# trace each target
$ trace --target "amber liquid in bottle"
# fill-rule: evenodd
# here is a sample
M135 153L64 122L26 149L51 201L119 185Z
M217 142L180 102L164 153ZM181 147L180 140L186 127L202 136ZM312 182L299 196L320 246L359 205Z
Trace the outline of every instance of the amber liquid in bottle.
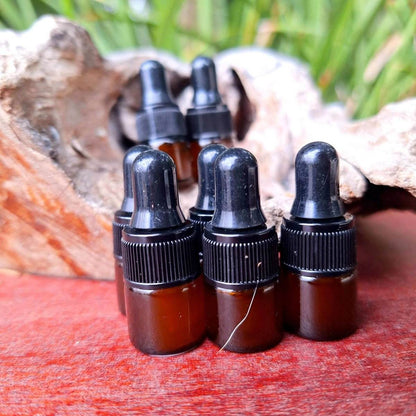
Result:
M199 153L202 149L210 144L221 144L227 147L232 147L232 121L231 114L227 106L223 102L218 90L215 63L210 57L198 56L193 61L191 65L191 84L194 91L194 95L191 108L188 109L186 116L192 159L192 171L194 180L198 182L198 175L197 162Z
M239 290L227 289L215 286L209 283L205 282L205 296L207 308L207 334L214 343L230 351L241 353L247 353L261 351L271 348L277 344L282 338L282 324L281 297L279 289L279 282L275 282L254 288Z
M303 337L315 340L334 340L343 338L353 333L356 329L357 324L356 309L356 273L351 273L338 276L312 277L301 275L284 269L281 276L282 289L285 294L283 301L284 305L284 323L288 330Z
M323 341L341 339L353 333L357 327L356 306L357 300L355 228L353 215L346 213L339 191L339 160L336 150L327 142L310 142L298 151L295 162L296 196L289 216L284 216L281 228L281 262L282 266L281 281L284 294L284 324L288 330L305 338Z
M142 94L142 100L141 107L137 114L136 121L139 142L148 144L155 149L160 150L168 154L173 160L176 166L176 171L177 179L181 186L192 183L193 182L192 175L191 156L188 143L188 135L185 120L179 108L174 102L171 96L166 80L164 68L158 61L149 60L142 64L139 72Z
M193 349L201 343L205 336L205 319L204 298L203 277L199 277L189 282L176 286L158 289L142 289L134 286L127 281L125 294L126 298L128 327L130 339L134 346L143 352L150 355L173 355Z
M122 257L116 256L114 256L114 263L115 275L116 289L117 299L119 311L124 315L126 315L125 305L124 290L123 264Z
M137 157L132 167L133 177L134 211L129 226L122 230L122 251L125 288L126 314L131 342L138 349L147 354L154 355L169 355L184 352L198 345L204 339L206 326L205 319L203 285L196 248L196 235L193 226L185 219L178 202L178 195L174 162L168 154L158 150L150 150Z
M180 187L189 185L194 182L192 171L192 156L189 147L188 143L184 141L170 141L167 139L162 139L155 141L157 140L151 142L152 147L162 151L170 155L175 163L176 167L176 171L178 182Z
M118 210L115 215L113 225L114 253L113 251L115 276L116 290L118 308L121 314L126 315L125 305L124 290L124 282L123 265L123 261L121 253L121 231L124 226L128 225L131 217L131 213L126 212Z
M221 144L229 148L233 147L233 142L231 136L223 138L219 137L207 138L209 139L190 140L189 146L190 146L191 163L192 171L192 175L195 182L199 181L198 180L198 155L202 149L210 144Z
M248 151L240 148L231 148L221 153L215 163L215 208L212 220L205 226L203 238L203 266L206 283L207 329L209 338L222 349L242 353L248 353L265 350L274 347L282 337L282 310L279 291L278 238L274 227L267 228L266 219L261 209L258 188L258 170L256 158Z

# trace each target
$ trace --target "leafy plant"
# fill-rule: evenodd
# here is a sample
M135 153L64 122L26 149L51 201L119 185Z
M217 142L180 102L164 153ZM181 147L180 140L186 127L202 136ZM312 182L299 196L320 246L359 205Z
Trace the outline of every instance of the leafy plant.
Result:
M21 30L27 28L40 15L49 13L62 15L81 24L88 30L99 50L104 54L114 50L143 46L152 46L169 51L188 61L198 54L213 54L222 50L242 45L256 45L268 47L297 57L309 64L314 78L320 87L326 100L340 100L346 103L351 112L358 118L374 114L385 104L414 94L416 90L416 58L415 47L416 25L416 0L166 0L2 0L0 7L0 26Z

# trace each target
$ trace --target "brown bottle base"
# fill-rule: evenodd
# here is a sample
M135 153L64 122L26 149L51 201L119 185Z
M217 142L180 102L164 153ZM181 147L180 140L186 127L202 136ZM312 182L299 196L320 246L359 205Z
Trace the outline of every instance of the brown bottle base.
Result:
M205 284L205 294L207 313L207 332L210 339L221 348L229 351L241 353L250 353L262 351L272 348L279 343L283 335L281 305L279 289L278 281L258 287L248 316L241 325L236 328L246 315L253 297L254 289L252 288L239 291L215 287L209 283Z
M121 314L126 315L125 302L124 280L123 273L123 265L122 258L117 256L115 256L115 277L117 297L118 307Z
M221 144L229 148L233 147L233 142L231 137L222 138L218 137L213 138L198 140L190 140L190 151L192 163L191 162L192 168L192 175L195 182L198 182L198 161L197 163L199 153L202 149L210 144Z
M206 338L206 334L204 334L200 339L198 342L192 344L189 348L185 349L181 349L177 352L167 353L149 353L142 351L143 352L147 355L153 357L171 357L180 355L186 353L190 352L198 348L203 343Z
M191 350L199 345L205 339L205 317L203 280L201 276L192 281L178 286L159 289L140 289L136 287L128 287L128 281L125 290L126 308L130 340L135 347L144 353L150 355L174 355Z
M282 288L284 295L284 308L283 312L285 328L290 332L311 340L326 341L341 339L350 335L356 331L356 309L357 287L355 274L325 277L310 277L283 270L281 277Z

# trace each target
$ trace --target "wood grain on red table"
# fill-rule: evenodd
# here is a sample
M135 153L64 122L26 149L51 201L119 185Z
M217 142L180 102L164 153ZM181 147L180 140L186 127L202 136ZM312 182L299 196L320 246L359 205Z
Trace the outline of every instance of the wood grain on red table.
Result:
M118 314L114 283L29 276L0 276L0 415L105 415L153 413L190 415L197 414L274 414L377 415L416 414L416 214L389 211L361 219L358 224L359 294L360 329L347 339L335 342L315 342L288 335L274 349L261 353L246 355L222 352L208 341L192 352L175 357L148 357L135 350L128 340L125 318Z

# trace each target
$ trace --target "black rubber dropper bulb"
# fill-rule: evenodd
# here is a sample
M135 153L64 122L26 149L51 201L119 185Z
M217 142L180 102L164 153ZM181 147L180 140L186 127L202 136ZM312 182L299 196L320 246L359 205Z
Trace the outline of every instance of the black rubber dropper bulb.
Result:
M166 81L164 67L158 61L150 60L143 63L140 70L140 78L142 93L142 110L146 111L152 109L159 107L166 108L172 107L174 110L177 107L174 103L170 95Z
M211 58L202 56L198 56L192 63L191 84L194 90L194 95L192 103L194 108L199 109L206 107L215 107L223 104L221 97L218 90L216 72L215 64Z
M197 158L200 151L203 147L211 143L220 143L228 147L232 147L232 121L231 114L227 106L223 102L219 93L217 85L217 79L215 65L212 59L204 56L199 56L192 61L191 84L194 90L194 95L191 108L187 112L186 118L193 160L193 173L196 180L197 176Z
M184 216L178 202L178 196L174 163L170 156L163 152L155 150L151 150L137 159L133 165L133 183L134 209L130 224L129 229L134 230L146 230L156 234L160 230L161 235L170 233L169 229L176 228L187 228L191 229L190 225L185 222Z
M141 154L132 165L134 210L129 226L124 228L122 234L122 249L125 285L126 312L130 338L134 346L145 353L153 355L176 354L191 349L201 342L205 335L205 317L203 293L203 281L200 275L198 256L195 246L195 232L192 224L185 220L178 202L178 196L175 165L170 156L158 150L150 150Z
M195 205L189 210L190 216L190 220L194 226L197 234L198 252L200 253L200 257L202 260L202 238L205 225L211 220L214 213L215 203L215 184L214 169L215 163L219 155L223 153L227 148L220 144L211 144L204 148L200 153L198 157L198 195Z
M139 142L147 144L156 149L164 151L172 157L176 165L177 169L178 181L182 183L192 182L191 159L191 155L188 146L187 130L185 120L177 105L173 101L166 80L164 67L159 62L152 60L148 60L143 63L140 69L139 75L142 93L142 97L141 108L137 114L136 123L138 134Z
M305 338L320 340L339 339L351 334L356 329L356 277L354 273L356 265L355 234L354 220L352 215L346 214L339 192L339 159L336 151L330 144L323 142L313 142L306 145L298 152L295 164L296 186L296 197L292 207L290 217L284 217L281 232L281 244L282 282L284 290L284 319L287 329Z
M211 222L206 225L203 240L204 273L206 284L207 324L208 336L223 349L239 352L252 352L268 349L277 344L282 336L280 304L278 286L278 243L275 227L267 228L266 219L261 209L259 195L257 162L253 155L245 149L236 148L227 150L219 155L215 167L215 211Z
M296 175L296 197L291 210L291 216L312 220L329 220L339 218L343 216L345 211L339 192L338 156L334 148L328 144L323 142L314 142L305 146L298 154L295 165Z
M122 229L130 222L133 211L134 204L133 200L132 177L131 171L134 160L144 151L151 149L149 146L143 145L136 145L127 151L123 159L123 169L124 197L120 209L115 212L113 223L113 251L115 262L115 277L118 303L118 307L121 313L125 316L124 284L123 271L122 254L121 245Z

